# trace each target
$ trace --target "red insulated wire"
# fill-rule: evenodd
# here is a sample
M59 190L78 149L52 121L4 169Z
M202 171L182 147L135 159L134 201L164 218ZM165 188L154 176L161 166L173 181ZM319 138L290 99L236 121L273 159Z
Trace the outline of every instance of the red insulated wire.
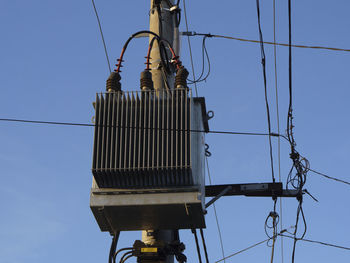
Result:
M122 67L123 57L126 49L124 48L126 47L123 47L120 57L117 61L118 61L118 64L116 64L117 68L115 71L119 73L120 71L121 73L120 68Z
M160 39L159 35L153 32L145 30L134 33L130 38L129 36L129 38L124 45L119 59L117 61L119 62L115 65L118 67L114 70L117 72L121 72L120 68L122 67L123 57L127 47L130 41L135 37L140 34L144 34L145 33L153 35L154 37L151 41L151 42L148 49L147 58L146 65L147 63L146 69L149 70L150 60L150 55L154 40L156 40L159 42L165 42L168 46L171 52L173 57L172 58L173 62L176 66L178 68L180 67L181 63L178 56L177 57L171 45L168 41Z
M157 40L157 37L153 37L149 44L148 50L146 58L147 59L145 65L146 63L146 70L150 70L150 55L153 45L154 41Z

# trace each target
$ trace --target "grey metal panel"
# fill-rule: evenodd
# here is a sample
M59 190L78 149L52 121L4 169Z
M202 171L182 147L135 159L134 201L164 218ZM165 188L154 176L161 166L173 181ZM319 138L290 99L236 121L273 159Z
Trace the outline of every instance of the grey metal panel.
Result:
M92 169L97 185L102 188L123 188L127 189L142 188L175 187L203 184L203 179L198 177L204 177L204 173L200 171L204 162L204 133L190 132L191 129L198 130L203 129L203 114L201 105L193 100L187 90L176 89L178 90L169 90L159 91L158 96L154 91L131 92L121 92L101 94L97 94L95 107L96 113L96 121Z
M111 231L119 230L123 231L128 230L170 229L180 229L205 228L204 214L201 199L203 195L199 191L174 192L164 193L157 191L154 193L132 193L116 194L111 191L111 194L100 194L92 189L90 202L90 206L97 221L102 231Z

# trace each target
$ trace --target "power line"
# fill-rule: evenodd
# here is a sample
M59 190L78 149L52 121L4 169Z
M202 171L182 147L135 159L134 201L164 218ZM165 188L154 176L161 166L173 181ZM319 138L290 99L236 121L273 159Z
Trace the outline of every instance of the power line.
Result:
M261 60L263 71L264 90L265 98L266 109L268 126L268 133L271 134L271 128L270 113L268 99L267 90L266 69L266 58L264 48L263 37L261 28L260 15L260 9L259 0L256 0L257 13L258 21L258 26L260 43L261 55ZM271 165L272 179L274 183L275 181L274 171L273 154L271 136L269 136L269 141L270 159Z
M92 3L96 17L98 22L99 29L101 36L101 37L103 44L106 58L109 70L110 74L111 72L111 68L109 59L107 50L105 42L103 33L100 21L97 10L95 4L94 0L92 0Z
M220 243L222 255L223 259L221 259L225 262L226 262L223 242L221 231L221 230L220 226L216 209L216 206L214 202L213 204L214 214L215 216L217 228L219 236ZM207 156L205 157L206 161L207 171L209 182L210 185L212 185L210 170L209 167L208 158Z
M299 241L303 241L313 243L321 244L321 245L333 247L346 250L350 250L350 247L346 247L333 244L319 241L312 240L301 238L295 238ZM278 235L289 238L294 239L294 237L288 235L280 234Z
M108 125L100 125L85 123L62 122L50 121L27 120L22 119L0 118L0 121L7 122L16 122L23 123L42 124L55 125L70 126L96 127L94 126L102 127L109 127L124 128L135 129L158 130L165 130L182 131L202 133L222 134L233 135L238 135L259 136L269 136L269 134L265 133L246 132L226 131L214 130L210 131L190 129L189 130L177 129L160 128L146 127L136 127L130 126ZM279 137L279 136L283 137L283 135L272 133L270 135L275 137Z
M329 179L339 182L350 185L350 182L345 181L334 177L329 176L325 174L309 168L308 170L312 172L322 176Z
M191 45L189 36L187 37L188 43L190 56L192 71L193 76L193 80L196 80L195 75L193 59ZM184 13L185 17L186 30L188 31L188 23L187 16L186 5L185 0L183 0ZM197 97L198 95L197 85L196 82L194 82L196 94Z
M263 43L265 44L279 46L289 47L289 46L297 48L311 49L326 50L333 51L337 51L350 52L350 49L346 49L340 48L331 47L308 45L302 45L281 43L276 42L264 41ZM208 34L192 32L184 32L181 34L189 36L194 36L199 35L197 36L207 35L211 37L222 38L239 41L243 42L256 43L260 43L260 41L259 40L255 40L243 38L229 36L213 34Z
M216 263L220 262L224 260L239 254L248 250L257 246L270 240L270 238L269 237L268 239L261 241L244 249L243 249L228 256L215 262Z
M273 46L274 52L273 50L274 58L274 74L275 86L276 108L276 112L277 126L278 134L280 134L280 126L279 105L278 87L277 62L277 46L275 45L276 41L276 0L273 0L273 40L274 44ZM282 182L281 177L281 141L279 136L278 141L277 153L278 155L278 172L279 182ZM282 197L279 198L280 203L279 207L280 221L280 232L283 228L283 223L282 216L283 212L282 205ZM284 252L283 237L281 237L281 262L284 263Z

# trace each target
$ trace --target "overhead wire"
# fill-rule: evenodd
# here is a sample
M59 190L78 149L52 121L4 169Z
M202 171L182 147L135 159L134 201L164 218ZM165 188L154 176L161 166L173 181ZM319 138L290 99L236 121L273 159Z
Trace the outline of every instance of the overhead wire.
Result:
M112 70L111 69L109 58L107 50L105 41L103 33L102 28L99 17L95 4L94 0L92 0L92 3L97 20L99 28L100 33L104 48L104 50L107 62L109 71L111 73Z
M125 126L113 125L101 125L86 123L61 122L49 121L28 120L20 119L4 118L0 118L0 121L7 122L30 123L35 124L60 125L63 126L72 126L93 127L97 126L102 127L109 127L126 128L135 129L158 130L163 130L184 131L202 133L220 134L235 135L259 136L268 136L270 135L266 133L244 132L229 131L211 130L207 131L203 130L189 129L191 130L176 129L166 128L144 127L140 128L140 127ZM271 133L271 136L277 137L279 136L283 137L285 136L279 134Z
M317 171L310 168L308 168L308 170L314 173L322 176L328 179L329 179L342 183L349 185L350 185L350 182L344 180L329 176L323 173Z
M342 249L346 250L350 250L350 247L346 247L333 244L320 241L313 240L302 238L304 239L298 238L297 239L297 240L307 242L314 243L326 246ZM291 239L295 239L293 238L295 237L287 235L283 234L278 234L281 236L286 237Z
M277 46L275 45L276 41L276 0L273 0L273 38L274 46L273 44L274 64L274 73L275 87L276 109L277 131L279 135L280 133L280 125L279 106L278 85L277 61ZM278 163L278 174L279 182L282 182L281 173L281 141L279 136L277 143L278 143L277 147ZM280 197L279 200L279 204L280 226L280 232L283 228L283 220L282 197ZM284 263L284 250L283 237L281 237L281 262Z
M259 0L256 0L256 4L258 21L258 26L260 43L261 55L261 60L263 71L264 90L265 98L266 111L267 115L268 129L268 133L271 134L271 125L270 114L268 98L267 90L266 69L266 59L263 41L263 36L261 26L260 11L260 7ZM273 153L271 138L271 136L269 136L269 143L270 157L271 169L272 177L272 181L275 182L274 170Z
M313 49L322 50L337 51L350 52L350 49L339 48L333 47L320 46L310 45L305 45L291 44L281 43L277 42L263 41L263 45L264 44L279 46L288 47L290 46L294 48ZM221 38L243 42L254 43L260 44L261 42L262 41L237 37L221 35L217 34L210 34L212 37L217 38ZM187 29L187 32L183 32L183 34L189 36L204 35L206 35L202 33L190 32Z
M224 263L226 262L224 248L223 239L222 237L220 225L216 209L216 206L214 202L213 204L213 208L216 222L219 238L221 250L222 255ZM205 156L207 171L209 182L210 185L212 185L211 175L209 167L208 158L209 157Z
M193 60L191 44L189 36L187 37L188 43L190 56L192 71L194 81L195 79L195 73ZM184 13L185 19L186 29L188 32L188 23L186 7L186 2L187 1L183 0ZM197 83L195 81L194 83L196 95L197 97L198 95Z
M216 263L220 262L237 255L253 248L259 245L269 241L271 239L269 238L254 244L246 248L229 255L219 260L215 261L215 263Z

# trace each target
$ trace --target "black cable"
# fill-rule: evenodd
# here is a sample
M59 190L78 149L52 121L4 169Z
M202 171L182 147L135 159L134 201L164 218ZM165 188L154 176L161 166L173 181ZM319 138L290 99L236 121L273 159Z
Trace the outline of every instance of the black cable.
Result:
M208 77L210 73L210 60L206 47L206 42L205 42L208 36L206 34L204 37L203 35L202 46L202 70L200 76L196 79L193 80L189 79L188 78L189 84L191 84L198 83L206 80ZM206 55L208 66L208 70L205 77L203 77L205 68L205 57Z
M209 260L207 250L205 239L204 235L203 230L204 229L200 228L200 233L201 237L204 250L205 253L206 263L209 263Z
M305 217L302 206L302 196L300 196L299 199L299 203L297 211L296 221L294 229L293 237L294 237L293 247L292 254L292 263L294 263L295 257L296 246L296 242L303 239L307 231L307 226L306 222ZM302 217L304 225L304 231L300 238L297 237L298 226L300 214L302 215Z
M120 231L118 231L113 235L110 249L109 258L108 262L111 263L113 262L113 257L115 253L117 245L118 239L119 239Z
M209 77L211 69L210 59L208 53L206 46L206 40L209 36L210 38L210 33L209 35L205 35L203 36L202 45L202 70L200 75L197 79L191 80L192 79L187 79L190 85L191 84L197 83L205 81ZM208 70L205 76L206 77L203 77L205 69L205 57L207 58Z
M256 0L257 11L258 23L259 34L261 53L261 60L263 71L264 86L265 96L265 100L267 115L268 129L270 135L271 133L271 128L270 113L268 99L267 90L266 69L266 60L264 48L263 37L261 28L260 15L260 11L259 0ZM271 165L272 179L274 183L275 181L274 171L273 154L271 136L269 136L269 140L270 158Z
M269 241L270 239L269 237L268 239L261 241L250 246L237 252L225 257L226 258L223 258L219 260L215 261L215 263L217 263L225 260L231 257L235 256L239 254L255 247L259 245Z
M347 247L336 245L329 243L318 241L306 239L298 239L299 241L303 241L313 243L321 244L321 245L333 247L346 250L350 250L350 247ZM292 236L281 234L278 235L292 239L294 239L294 237Z
M216 222L219 238L221 250L222 255L224 262L224 263L226 262L225 257L224 246L221 231L220 224L219 222L215 203L213 203L214 214L215 216ZM207 155L205 158L206 162L208 178L209 180L209 184L212 185L211 175L209 167L208 159Z
M195 81L195 74L193 58L192 53L191 42L189 36L187 36L188 43L190 56L191 65L193 78ZM183 0L184 13L185 17L186 30L189 31L188 28L187 12L186 9L186 2L187 1ZM194 82L196 96L198 96L198 93L197 84L198 83Z
M196 229L192 229L192 232L194 235L196 246L197 252L199 263L202 263L201 255L200 250L198 239Z
M269 136L269 134L264 133L244 132L227 131L211 130L212 131L198 130L192 129L188 130L178 129L174 129L146 127L139 128L139 127L124 126L112 125L100 125L84 123L59 122L49 121L26 120L20 119L0 118L0 121L13 122L27 123L40 124L59 125L66 126L74 126L93 127L97 126L104 127L113 127L134 129L159 130L163 130L184 131L190 132L205 133L218 134L237 135L258 136ZM283 135L275 134L276 133L271 133L270 135L276 137L283 137Z
M265 233L271 240L275 235L277 233L276 228L279 222L279 216L277 212L276 211L277 198L275 198L274 201L274 206L273 211L270 212L265 221L264 227L265 231ZM273 235L271 236L269 235L268 230L269 229L273 229L274 231ZM269 219L272 219L272 223L270 226L269 223Z
M127 256L126 256L124 259L125 253L123 257L120 261L120 263L124 263L130 258L134 256L135 255L131 254Z
M92 0L92 2L94 10L98 23L99 29L101 36L101 37L103 44L106 58L110 74L111 72L111 68L108 54L105 42L103 33L99 17L95 4L94 0Z
M309 168L307 169L312 172L322 176L329 179L339 182L350 185L350 182L346 181L333 177L329 176L325 174Z
M118 251L114 253L113 258L113 263L117 262L116 261L116 258L119 253L126 250L133 250L133 247L127 247L125 248L119 249ZM131 252L133 251L128 251Z
M313 49L324 50L337 51L350 52L350 49L337 48L333 47L317 46L298 45L294 44L289 45L289 44L273 42L267 41L265 41L262 43L277 46L281 46L288 47L290 46L296 48ZM218 38L222 38L226 39L239 41L243 42L256 43L260 44L260 40L254 40L229 36L213 34L212 37ZM182 32L183 35L191 36L202 35L207 35L203 33L190 32L188 31L186 32Z

